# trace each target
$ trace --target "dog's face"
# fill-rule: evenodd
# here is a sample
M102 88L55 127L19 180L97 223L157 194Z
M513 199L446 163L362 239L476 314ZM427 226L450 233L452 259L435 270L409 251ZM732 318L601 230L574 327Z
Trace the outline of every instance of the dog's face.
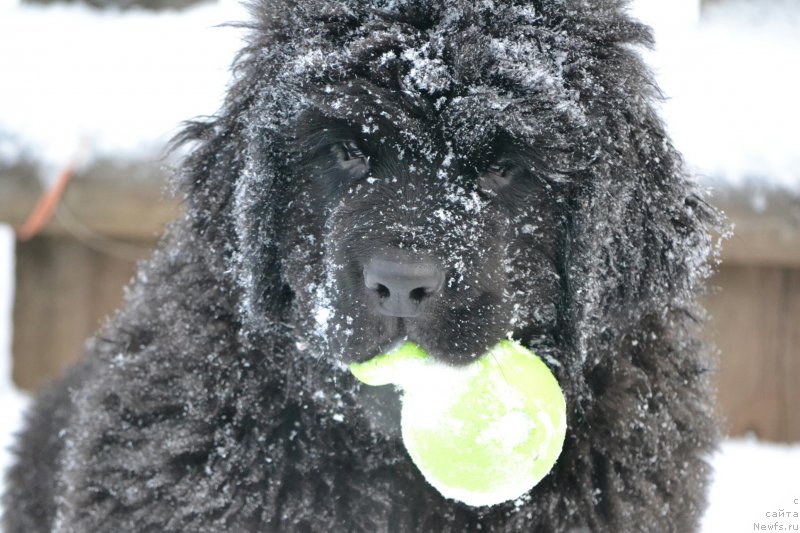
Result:
M345 362L367 359L406 339L417 343L438 359L457 364L470 361L507 335L525 341L552 336L558 324L562 286L563 250L568 214L565 186L537 172L536 148L515 143L511 137L499 134L468 153L459 153L448 140L448 132L433 118L416 120L414 131L425 132L425 141L388 123L375 125L351 123L308 112L300 121L292 142L285 212L279 217L286 234L281 235L284 281L291 289L293 322L316 352Z

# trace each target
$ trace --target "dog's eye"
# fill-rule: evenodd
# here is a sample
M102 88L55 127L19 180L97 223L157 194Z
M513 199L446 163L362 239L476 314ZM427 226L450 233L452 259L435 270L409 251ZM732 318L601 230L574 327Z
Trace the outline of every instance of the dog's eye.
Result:
M345 141L332 146L331 151L335 158L337 165L348 174L351 178L360 178L367 174L369 167L369 158L354 141Z
M485 193L491 195L495 195L510 184L512 180L513 168L508 164L502 162L498 162L489 166L480 176L478 182L478 187Z

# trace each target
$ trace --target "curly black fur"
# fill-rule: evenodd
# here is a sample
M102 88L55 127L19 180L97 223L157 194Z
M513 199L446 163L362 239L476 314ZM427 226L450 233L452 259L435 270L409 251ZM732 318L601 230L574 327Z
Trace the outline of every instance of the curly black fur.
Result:
M187 208L129 288L126 305L90 343L87 360L42 396L29 415L5 499L8 532L325 531L692 531L704 510L709 455L717 437L707 353L696 337L702 313L693 302L709 273L710 231L720 218L698 195L652 106L658 92L635 50L651 41L650 32L626 16L622 0L499 2L384 0L259 0L227 101L217 117L189 124L179 142L193 145L178 182ZM568 431L563 453L553 471L524 498L488 508L473 508L443 498L421 478L398 439L394 392L362 389L344 368L348 361L366 359L406 335L443 360L460 365L509 334L545 357L568 398ZM363 289L362 266L375 254L398 249L437 261L448 275L444 290L419 319L392 319L370 312Z

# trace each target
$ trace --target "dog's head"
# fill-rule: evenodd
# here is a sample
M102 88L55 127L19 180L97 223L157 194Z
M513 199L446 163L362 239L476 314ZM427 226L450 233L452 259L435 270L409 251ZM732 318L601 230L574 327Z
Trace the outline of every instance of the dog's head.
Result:
M651 42L648 30L625 15L618 2L522 2L310 1L300 2L261 1L254 8L256 22L248 45L237 63L237 80L218 118L189 127L186 137L202 141L187 163L184 181L194 226L211 242L209 256L236 282L245 330L264 331L286 323L317 352L345 361L362 360L406 337L436 356L453 363L468 361L509 335L577 366L640 319L687 303L708 272L704 265L710 249L706 228L714 216L696 196L651 104L657 93L633 47Z

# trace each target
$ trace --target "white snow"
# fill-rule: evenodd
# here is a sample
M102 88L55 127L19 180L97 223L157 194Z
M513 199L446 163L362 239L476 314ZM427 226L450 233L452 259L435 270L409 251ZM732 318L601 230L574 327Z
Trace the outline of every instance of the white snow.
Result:
M644 56L654 68L660 86L668 99L662 110L674 143L703 181L712 185L741 186L745 184L765 185L800 192L800 151L797 140L797 126L800 122L800 107L797 96L800 86L800 4L795 0L730 0L710 5L700 17L697 0L681 0L675 4L661 0L636 0L632 14L655 27L657 46L656 52Z
M182 120L216 111L229 78L227 68L240 44L241 30L213 26L249 18L236 0L226 0L197 7L182 13L104 12L75 5L49 7L21 5L18 0L0 0L0 102L0 160L13 160L24 154L40 162L51 172L69 162L83 144L89 144L90 157L138 158L157 154ZM800 108L795 97L800 81L800 4L794 0L730 0L708 8L701 18L698 0L635 0L632 13L657 28L658 52L646 56L656 69L658 79L669 100L662 109L677 147L683 151L690 166L709 182L738 186L753 181L800 191L800 152L797 148L795 125L800 123ZM418 73L417 83L428 78Z
M228 67L241 44L242 30L217 25L248 19L244 9L236 0L205 4L187 11L157 13L142 11L119 12L94 10L80 5L59 5L48 7L21 4L16 0L0 0L0 103L0 160L12 161L25 155L43 164L47 172L65 166L84 145L88 145L88 159L105 156L127 159L159 156L165 144L182 121L217 111L229 77Z
M714 457L715 479L710 492L710 506L704 518L702 531L706 533L733 533L763 530L774 531L800 531L800 459L800 443L785 445L762 443L752 438L730 439L724 443L720 453ZM790 516L778 516L781 511L795 513ZM784 527L774 527L776 523Z
M630 11L634 16L650 25L659 37L667 33L683 30L696 24L700 17L700 0L672 0L668 2L661 0L631 0Z

